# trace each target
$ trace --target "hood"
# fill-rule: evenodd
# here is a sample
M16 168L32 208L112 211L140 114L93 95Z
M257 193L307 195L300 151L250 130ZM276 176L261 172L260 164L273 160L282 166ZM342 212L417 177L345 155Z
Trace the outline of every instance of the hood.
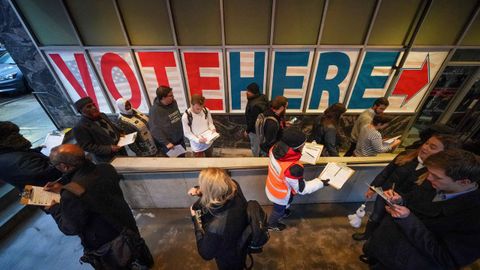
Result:
M280 161L296 161L300 159L301 157L301 152L290 147L282 141L278 141L273 147L272 151L274 158Z

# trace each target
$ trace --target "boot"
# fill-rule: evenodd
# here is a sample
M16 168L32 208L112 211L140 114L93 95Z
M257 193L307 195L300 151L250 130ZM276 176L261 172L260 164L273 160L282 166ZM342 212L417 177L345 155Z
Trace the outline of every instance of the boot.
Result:
M369 221L367 222L365 232L361 233L354 233L352 236L353 239L357 241L368 240L371 236L376 228L378 227L379 223L371 220L367 220Z

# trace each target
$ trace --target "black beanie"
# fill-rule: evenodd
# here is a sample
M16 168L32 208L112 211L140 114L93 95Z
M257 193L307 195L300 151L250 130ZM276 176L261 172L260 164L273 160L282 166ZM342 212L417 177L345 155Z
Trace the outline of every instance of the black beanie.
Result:
M250 83L247 87L247 91L253 93L251 94L259 95L260 93L259 86L255 83Z
M76 109L80 114L81 112L81 111L87 104L92 103L93 103L93 100L89 97L83 97L75 102L74 105Z
M289 146L295 149L301 146L305 143L306 139L306 137L304 133L300 130L292 127L293 128L288 128L284 130L282 135L281 140Z

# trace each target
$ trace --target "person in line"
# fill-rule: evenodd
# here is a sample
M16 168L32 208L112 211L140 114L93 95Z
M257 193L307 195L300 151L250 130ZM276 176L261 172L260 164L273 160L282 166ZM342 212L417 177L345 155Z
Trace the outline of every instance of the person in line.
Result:
M286 225L279 221L283 218L288 216L292 213L289 208L294 196L297 194L303 195L312 193L328 185L328 180L321 180L318 178L308 181L304 180L304 168L300 161L302 149L306 141L306 136L298 129L292 127L284 130L282 137L272 148L269 155L268 175L267 176L265 191L268 198L274 205L272 212L268 220L269 230L276 231L281 231L285 229Z
M382 97L377 99L376 99L371 108L368 109L361 113L354 123L351 133L351 139L350 137L351 142L350 147L347 151L344 156L353 156L361 130L365 125L370 124L373 119L375 115L382 115L383 113L389 105L389 102L387 98Z
M288 99L283 96L277 96L271 103L271 107L266 111L264 112L265 120L263 126L263 130L264 138L259 138L260 148L260 156L267 157L270 149L275 143L279 141L282 136L283 130L286 126L285 118L285 114L288 106Z
M370 239L364 245L364 254L360 258L365 262L369 263L371 269L424 269L459 269L472 263L480 257L480 250L478 246L480 239L480 192L477 185L480 180L480 158L469 152L458 149L450 149L432 155L425 160L424 164L428 170L427 180L433 188L433 192L423 189L416 189L409 193L402 196L395 192L387 192L388 199L395 204L386 208L387 212L380 225Z
M338 147L340 144L340 137L338 131L337 131L339 123L340 118L346 111L345 105L341 103L335 103L326 109L321 117L319 117L317 121L314 125L312 133L313 140L320 144L324 145L324 149L321 156L339 156Z
M148 125L152 134L161 153L166 156L166 153L178 145L180 145L184 148L186 147L184 139L184 132L181 119L182 117L173 93L172 88L165 86L159 86L156 91L156 97L150 109Z
M189 139L191 148L195 157L213 157L213 147L212 143L208 143L207 138L203 137L201 134L210 129L212 132L216 132L212 117L209 109L204 106L205 100L203 96L197 94L193 94L191 98L191 107L183 114L182 119L183 129L185 137Z
M76 235L80 237L84 252L81 261L91 264L95 269L136 269L140 266L150 267L153 263L153 259L147 246L141 237L131 210L124 198L122 191L119 185L120 177L112 165L105 163L96 165L85 158L85 153L78 145L70 144L65 144L52 149L50 156L51 163L67 177L70 183L63 185L56 183L47 183L44 189L61 194L61 200L46 208L46 212L52 215L60 230L67 235ZM131 253L128 258L125 250L127 245Z
M127 134L137 132L137 136L135 142L127 146L138 156L155 156L157 152L157 148L154 140L147 126L149 118L148 116L132 108L131 103L127 99L121 98L116 101L116 104L120 112L119 117L119 127Z
M402 142L397 138L393 143L389 144L384 142L381 133L378 131L386 128L392 119L391 117L383 115L375 115L371 123L363 127L358 138L357 146L354 152L354 156L360 157L365 156L375 156L379 153L391 152Z
M244 268L247 252L247 245L241 251L236 248L243 232L248 225L247 214L246 210L247 202L238 183L232 179L230 177L225 170L218 168L208 168L202 170L199 175L199 187L190 189L188 194L201 197L191 208L191 212L198 252L203 259L208 260L215 259L218 269L223 270L239 270Z
M382 187L383 190L391 189L394 184L395 191L401 195L409 193L420 185L422 185L421 180L427 171L423 163L430 155L452 148L458 148L459 146L455 137L448 135L434 134L422 145L418 149L405 151L401 153L380 172L375 178L370 185L376 187ZM385 214L385 202L379 195L375 200L373 210L366 225L365 233L354 233L352 236L353 239L359 241L369 239L372 234L379 224ZM375 192L368 189L365 195L367 199L371 199Z
M51 166L48 157L41 153L39 149L32 149L31 144L20 132L19 126L9 121L0 121L0 180L10 184L20 191L23 191L25 185L44 186L47 182L56 180L61 176L61 172Z
M115 124L110 121L106 115L100 112L90 97L83 97L75 102L75 107L82 117L73 129L74 136L77 142L83 150L93 154L94 160L98 162L108 162L115 156L125 156L126 152L124 148L117 145L122 133L123 133Z
M264 94L260 94L259 86L255 83L252 83L247 86L246 96L248 101L245 110L245 115L247 127L245 133L245 135L249 137L252 153L254 157L258 157L260 154L260 150L259 146L258 137L256 133L255 126L256 120L259 114L264 112L268 107L268 99Z

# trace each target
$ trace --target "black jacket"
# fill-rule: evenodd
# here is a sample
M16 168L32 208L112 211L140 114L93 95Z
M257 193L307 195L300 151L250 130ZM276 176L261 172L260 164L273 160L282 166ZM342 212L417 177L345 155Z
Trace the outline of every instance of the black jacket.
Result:
M25 185L43 186L50 181L54 181L60 177L61 173L52 166L50 166L48 157L37 151L32 149L28 150L12 150L4 149L0 151L0 180L4 181L14 186L19 190L22 191Z
M211 212L207 210L202 210L201 223L200 225L195 218L192 218L195 229L195 233L198 251L201 257L206 260L215 259L218 269L223 270L230 270L243 269L246 257L246 248L241 251L237 251L237 244L243 232L247 225L246 201L241 190L239 185L235 182L238 188L237 193L235 197L219 208ZM199 204L195 203L194 210L200 209Z
M340 141L339 137L337 133L337 128L333 124L327 125L321 123L322 118L318 118L317 122L314 126L312 132L312 138L318 143L324 145L324 149L321 156L339 156L338 147L340 145Z
M122 228L128 228L138 233L138 231L135 220L119 186L120 177L115 170L110 164L100 164L96 165L88 161L84 165L74 172L65 177L85 188L85 193L79 197L67 190L62 190L60 203L53 206L48 211L55 220L60 230L67 235L78 235L81 239L83 246L88 249L96 249L102 245L112 240L120 234Z
M268 100L266 96L262 94L257 96L256 96L251 99L249 99L246 106L245 113L247 127L246 132L249 133L255 133L255 125L258 115L263 112L268 108Z
M279 141L282 136L283 132L283 129L285 125L283 117L280 116L276 114L273 110L270 109L264 112L265 117L271 116L275 117L276 121L266 119L264 123L264 130L265 142L260 144L261 149L265 152L268 153L271 147L278 141Z
M80 120L73 129L74 136L77 142L83 150L94 154L96 160L100 162L107 162L111 160L115 155L111 150L111 146L118 144L118 138L120 137L121 131L116 125L111 122L105 114L101 113L101 118L111 125L117 136L117 139L115 140L98 125L92 120L84 116ZM125 155L124 149L121 151L116 154L118 155Z
M480 191L478 190L464 194L452 199L438 202L431 202L436 193L419 188L404 196L407 207L411 210L411 214L405 219L394 219L388 214L384 219L371 238L364 246L365 254L378 260L378 264L371 269L420 269L424 270L457 269L470 264L480 257L480 249L477 245L480 241Z
M419 163L418 158L415 158L401 166L394 163L401 155L408 153L405 151L401 153L382 170L375 178L372 182L371 185L376 187L380 186L384 189L390 189L395 182L395 191L401 194L405 194L411 191L416 184L414 183L419 179L417 178L427 172L427 169L424 167L418 170L415 170Z

